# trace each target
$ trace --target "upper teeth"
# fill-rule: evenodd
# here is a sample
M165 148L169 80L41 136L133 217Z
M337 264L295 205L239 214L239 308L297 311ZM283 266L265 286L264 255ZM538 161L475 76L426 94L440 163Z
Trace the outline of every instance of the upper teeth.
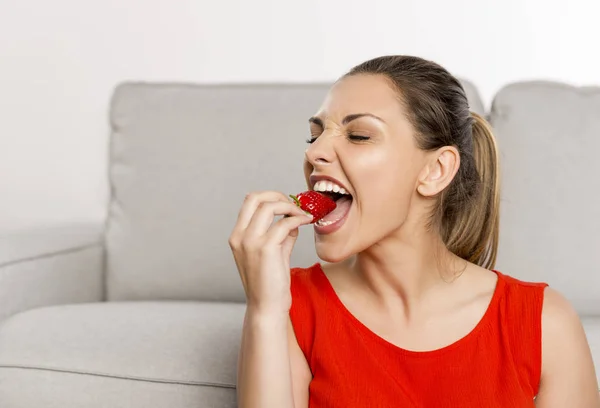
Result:
M323 180L316 182L313 188L315 191L326 192L328 191L346 195L347 194L349 194L346 190L335 183L326 180Z

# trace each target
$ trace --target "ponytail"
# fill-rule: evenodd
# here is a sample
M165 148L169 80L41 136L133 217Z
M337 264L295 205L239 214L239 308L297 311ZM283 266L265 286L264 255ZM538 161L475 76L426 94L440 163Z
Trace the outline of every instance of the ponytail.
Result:
M483 117L476 113L471 113L474 119L473 130L475 164L479 174L482 184L476 206L482 209L478 222L481 226L480 241L473 262L489 269L494 268L497 256L499 236L500 196L500 184L499 151L490 125Z
M472 129L474 166L479 180L469 203L460 207L456 207L452 222L443 229L444 240L449 250L458 256L480 266L490 269L494 268L497 256L499 233L499 211L500 197L498 148L490 125L483 117L476 113L471 113L473 120ZM444 207L443 201L440 206Z

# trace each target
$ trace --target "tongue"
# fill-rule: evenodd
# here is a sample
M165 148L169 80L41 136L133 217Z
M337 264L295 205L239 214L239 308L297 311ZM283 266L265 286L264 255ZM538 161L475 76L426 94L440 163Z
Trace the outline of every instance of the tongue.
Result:
M336 208L329 214L322 218L323 221L335 221L340 219L349 211L352 200L350 197L344 196L336 201Z

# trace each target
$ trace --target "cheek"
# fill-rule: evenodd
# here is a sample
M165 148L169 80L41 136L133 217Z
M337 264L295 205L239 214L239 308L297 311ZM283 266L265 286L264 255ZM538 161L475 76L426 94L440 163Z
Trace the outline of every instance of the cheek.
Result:
M303 170L307 188L310 188L310 176L312 173L314 168L313 167L306 159L304 159L303 166Z
M371 154L356 158L355 167L359 172L356 176L360 181L356 186L359 197L358 203L360 210L367 214L384 214L388 217L396 214L402 216L409 204L415 188L417 175L414 157L410 154L405 154L389 149L379 149Z

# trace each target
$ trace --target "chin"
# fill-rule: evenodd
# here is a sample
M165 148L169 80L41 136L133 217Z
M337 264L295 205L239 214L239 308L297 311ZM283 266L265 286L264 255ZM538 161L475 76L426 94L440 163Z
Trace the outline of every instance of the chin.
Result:
M355 252L350 251L346 248L340 248L339 245L336 245L328 243L316 243L316 252L318 257L323 261L329 263L337 263L342 262L346 260L355 254Z

